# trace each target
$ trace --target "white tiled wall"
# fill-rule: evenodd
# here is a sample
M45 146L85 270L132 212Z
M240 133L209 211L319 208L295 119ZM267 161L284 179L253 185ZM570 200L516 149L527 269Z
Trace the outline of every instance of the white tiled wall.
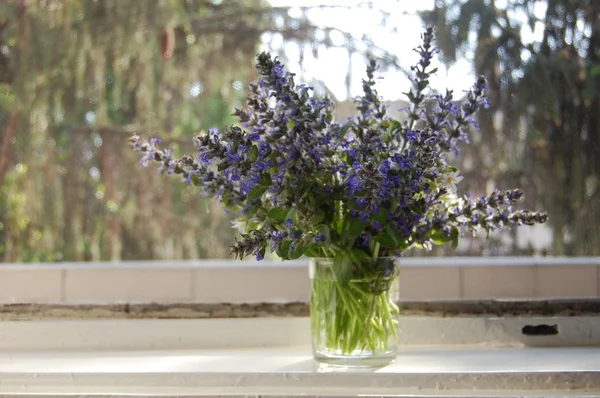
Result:
M65 278L62 287L64 294L64 301L70 302L125 301L191 301L193 297L194 271L190 269L122 268L108 268L104 269L95 267L89 268L64 269Z
M62 279L65 272L61 267L51 268L25 267L8 267L4 268L0 265L0 302L56 302L63 301L64 284Z
M286 264L225 262L221 264L197 262L152 263L90 264L0 265L0 303L102 303L147 302L282 302L307 301L309 292L308 272L306 262L295 262ZM419 300L438 300L512 298L516 299L539 298L580 298L600 296L600 259L591 258L580 261L569 259L546 261L495 260L449 259L445 262L441 259L430 260L420 259L403 260L400 273L400 299Z

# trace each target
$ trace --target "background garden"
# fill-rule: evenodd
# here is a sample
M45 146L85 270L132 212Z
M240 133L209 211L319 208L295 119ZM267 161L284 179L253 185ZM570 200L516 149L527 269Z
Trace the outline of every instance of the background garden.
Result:
M351 97L358 94L365 56L375 56L384 67L381 93L394 112L402 107L404 86L391 90L397 79L405 81L406 67L416 59L406 48L416 46L424 24L435 25L441 67L433 87L442 90L459 82L466 90L477 74L488 76L491 108L479 115L481 131L459 159L465 180L458 191L484 194L496 188L522 187L527 196L523 207L548 210L549 220L545 226L498 234L488 241L476 238L465 240L455 252L443 247L422 255L521 255L600 256L600 102L600 1L588 0L434 0L414 8L414 1L316 1L299 8L293 1L213 0L128 1L122 0L8 0L0 3L0 257L3 262L35 262L211 258L226 258L234 235L230 215L195 189L141 167L138 154L131 151L126 139L134 133L157 137L185 152L194 152L192 137L200 130L234 124L233 109L241 104L248 82L255 78L255 54L264 48L276 54L320 95L330 95L338 104L338 119L351 116Z

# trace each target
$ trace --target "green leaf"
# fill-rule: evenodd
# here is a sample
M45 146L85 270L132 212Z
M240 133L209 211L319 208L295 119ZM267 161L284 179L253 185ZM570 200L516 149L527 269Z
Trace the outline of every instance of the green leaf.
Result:
M323 224L321 224L317 226L316 231L317 233L322 235L325 236L325 243L329 243L331 241L330 232L330 231L327 225Z
M412 203L408 205L408 206L411 211L416 214L420 214L422 213L421 210L420 205L419 207L417 203Z
M385 248L396 247L395 241L393 237L386 231L382 232L380 232L375 238L375 239L381 246Z
M348 165L352 165L352 164L354 160L345 152L340 155L341 160L348 164Z
M226 207L231 207L232 205L231 199L229 194L224 194L221 199L221 200Z
M272 184L272 180L270 174L266 173L265 173L261 175L261 176L258 183L261 186L270 187Z
M381 224L385 224L387 220L388 213L386 209L382 208L381 208L378 214L375 214L372 219Z
M353 248L350 253L352 261L352 267L351 271L355 269L356 270L360 271L360 274L365 275L367 271L372 266L373 260L372 256L364 250L355 248Z
M217 170L220 172L225 170L229 167L229 163L227 161L223 161L217 165Z
M275 229L275 227L276 221L273 219L267 216L264 221L263 224L263 225L272 228L270 229Z
M349 252L343 251L337 253L334 259L333 271L338 281L341 285L346 285L350 280L352 276L352 258Z
M274 207L269 211L268 216L270 218L279 222L285 222L288 211L289 210L278 207Z
M323 251L322 246L316 243L310 243L306 248L304 252L304 255L308 257L316 258L323 257Z
M246 225L246 229L250 231L253 230L261 230L263 225L263 222L248 222Z
M351 127L352 127L353 123L352 121L349 121L343 125L340 129L338 133L339 133L340 137L343 137Z
M393 229L392 229L390 225L386 225L385 229L386 231L394 241L394 245L395 247L399 247L400 243L403 239L402 239L398 236L398 232Z
M300 258L304 253L306 246L302 241L299 241L295 247L292 247L291 244L289 248L288 255L289 259L292 260Z
M263 197L261 196L267 191L268 187L269 186L265 186L257 185L248 193L247 200L250 201Z
M407 249L409 245L408 244L405 240L401 239L398 244L397 249L398 251L402 251Z
M248 208L246 212L243 213L243 217L247 218L245 219L250 219L256 214L259 209L259 207L257 206L252 206Z
M458 229L454 228L453 228L450 235L452 243L452 245L451 246L454 251L457 248L459 240L459 233Z
M325 218L325 212L321 209L317 209L311 220L311 224L316 225L320 224Z
M392 132L397 129L401 129L402 127L402 123L397 120L393 120L389 123L388 130L388 131Z
M295 126L295 122L294 119L290 118L287 122L287 127L288 131L292 131Z
M375 239L383 248L388 249L405 250L408 246L402 235L397 231L396 231L388 225L386 225L385 229L376 236Z
M367 264L371 262L372 258L368 253L363 250L355 248L354 247L351 251L351 255L354 261L363 264Z
M402 94L406 95L411 103L416 99L415 95L411 92L413 91L408 91L410 92L403 92Z
M259 152L258 147L255 145L253 145L248 155L249 160L253 162L257 159Z
M344 228L342 232L342 240L353 240L361 234L367 226L369 222L363 222L358 217L348 216L345 220Z
M299 219L298 212L295 208L291 208L293 209L290 209L286 216L285 222L286 221L289 219L292 220L293 225L296 226L299 224Z
M292 241L288 240L286 240L277 246L276 250L276 254L284 260L289 260L289 256L288 254L290 246L292 242Z
M436 230L431 233L430 236L431 239L434 244L439 245L446 243L451 241L451 237L447 235L444 231Z

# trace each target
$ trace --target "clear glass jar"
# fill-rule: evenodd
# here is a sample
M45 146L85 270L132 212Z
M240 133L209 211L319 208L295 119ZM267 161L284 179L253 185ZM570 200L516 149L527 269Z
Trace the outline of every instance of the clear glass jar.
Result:
M384 257L381 258L350 262L338 261L331 258L315 258L310 260L309 271L311 286L310 314L311 320L313 354L316 360L327 364L356 367L375 367L388 365L395 360L397 353L397 330L399 310L396 304L398 297L398 267L396 258Z

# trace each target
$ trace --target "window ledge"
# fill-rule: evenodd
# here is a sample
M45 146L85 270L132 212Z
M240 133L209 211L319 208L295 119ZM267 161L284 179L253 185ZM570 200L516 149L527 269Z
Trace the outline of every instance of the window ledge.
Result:
M524 396L600 396L600 348L432 348L428 349L402 348L395 363L381 369L345 371L321 367L311 359L309 346L294 347L161 351L127 351L14 353L4 352L0 354L0 395L7 396L37 395L41 396L88 395L112 397L138 395L157 397L192 396L306 396L310 397L371 395L386 396L484 396L489 397L513 395Z
M121 319L0 321L0 396L41 396L92 395L96 397L121 397L140 395L157 397L206 396L224 395L231 396L265 395L270 396L354 396L358 395L459 396L566 396L600 397L600 316L550 317L402 317L399 331L400 347L395 364L375 370L342 371L320 366L312 360L310 346L310 322L308 318L182 319ZM521 327L531 324L556 324L560 333L555 336L523 336Z
M142 351L150 349L169 350L220 349L263 347L302 347L310 345L310 320L306 317L289 317L283 318L270 317L264 318L162 319L53 319L0 321L0 353L8 351L76 351L133 350ZM400 347L437 347L478 345L483 346L526 347L562 347L591 346L600 347L600 315L576 316L521 316L503 317L479 316L401 316L398 329L398 339ZM524 328L542 325L556 326L556 335L533 335L524 333Z

